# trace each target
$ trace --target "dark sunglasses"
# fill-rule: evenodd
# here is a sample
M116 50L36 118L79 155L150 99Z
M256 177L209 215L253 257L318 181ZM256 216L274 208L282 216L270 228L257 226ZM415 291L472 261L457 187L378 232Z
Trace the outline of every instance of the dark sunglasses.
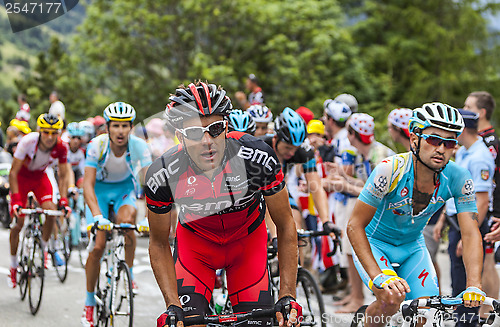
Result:
M79 136L71 136L71 139L76 139L81 140L81 137Z
M206 127L198 127L200 126L189 127L182 129L178 129L186 138L190 140L197 141L201 140L205 132L208 132L211 137L215 138L225 131L227 121L217 121L212 123Z
M418 135L423 138L429 144L437 147L441 145L442 144L444 144L445 148L450 149L451 149L455 148L458 143L459 142L455 139L451 139L443 138L439 136L435 135L423 134Z

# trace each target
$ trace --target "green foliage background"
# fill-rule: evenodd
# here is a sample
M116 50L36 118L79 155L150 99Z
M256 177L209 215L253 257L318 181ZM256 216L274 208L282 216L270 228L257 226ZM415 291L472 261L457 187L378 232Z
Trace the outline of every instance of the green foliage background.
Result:
M497 32L488 30L484 12L496 13L498 5L478 0L423 0L418 2L407 0L338 0L186 0L182 1L166 0L94 0L86 5L83 23L71 35L53 33L50 45L38 55L32 64L18 60L16 64L28 66L22 77L17 79L11 99L19 92L27 92L34 116L48 109L48 94L56 88L66 103L69 120L78 120L101 113L108 102L120 100L134 104L141 119L162 111L178 84L200 79L223 85L230 94L243 89L246 76L254 72L261 81L268 106L277 114L285 107L307 106L320 116L323 101L344 92L354 94L360 103L359 110L375 116L379 136L386 140L385 122L388 112L397 106L413 108L430 101L441 101L460 107L468 93L475 90L487 90L500 100L500 83ZM18 108L13 100L0 102L3 122ZM0 66L6 65L0 56Z

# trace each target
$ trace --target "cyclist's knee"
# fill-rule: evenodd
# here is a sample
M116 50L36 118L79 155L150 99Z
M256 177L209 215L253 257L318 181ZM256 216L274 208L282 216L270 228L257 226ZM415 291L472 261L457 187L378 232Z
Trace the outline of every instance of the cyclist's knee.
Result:
M15 225L12 226L10 230L11 231L10 233L15 235L19 234L22 229L22 228L24 224L24 219L18 219Z
M97 241L91 253L99 258L101 258L104 252L105 248L105 243L103 244L98 244Z

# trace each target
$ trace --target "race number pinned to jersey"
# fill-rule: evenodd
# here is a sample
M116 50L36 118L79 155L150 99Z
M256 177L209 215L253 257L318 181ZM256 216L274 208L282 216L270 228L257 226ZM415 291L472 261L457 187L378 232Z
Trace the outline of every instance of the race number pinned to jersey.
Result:
M467 179L464 184L462 188L462 194L467 195L472 195L474 192L474 187L472 179Z
M490 175L489 170L485 169L484 169L482 170L481 171L481 179L486 180L484 181L488 180Z

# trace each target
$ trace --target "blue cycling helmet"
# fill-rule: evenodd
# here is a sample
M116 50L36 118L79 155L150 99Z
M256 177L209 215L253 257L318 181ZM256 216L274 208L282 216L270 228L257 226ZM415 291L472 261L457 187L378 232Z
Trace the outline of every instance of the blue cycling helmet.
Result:
M254 119L250 116L248 112L237 109L238 110L232 110L228 117L228 127L230 131L234 131L245 132L253 135L256 129L256 125Z
M420 108L413 109L413 114L409 121L409 131L415 133L417 129L422 130L428 127L435 127L444 130L457 133L457 138L462 132L464 128L464 122L462 116L457 109L446 104L438 102L426 103Z
M70 137L82 137L85 133L85 132L80 126L78 122L73 122L68 124L67 129L68 133Z
M295 146L300 146L304 141L306 137L306 126L305 122L301 116L289 107L286 107L280 115L276 118L275 123L275 130L279 139L281 139L287 143L291 144Z

